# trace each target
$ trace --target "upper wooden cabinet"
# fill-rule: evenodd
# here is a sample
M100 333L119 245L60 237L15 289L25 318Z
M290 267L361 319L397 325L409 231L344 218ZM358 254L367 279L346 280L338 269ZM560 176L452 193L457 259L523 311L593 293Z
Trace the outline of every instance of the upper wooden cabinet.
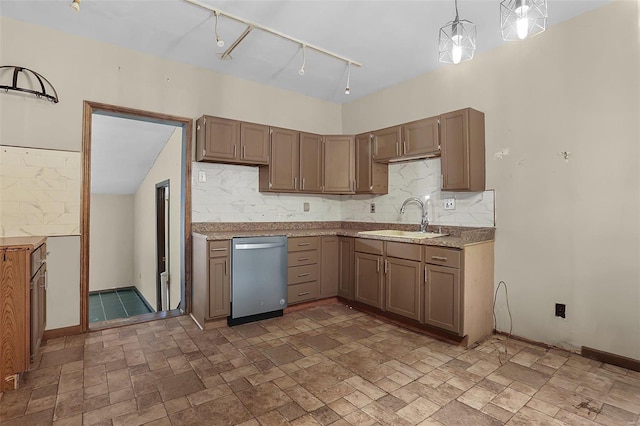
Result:
M441 158L442 178L442 191L485 191L485 136L484 113L468 108L447 113L440 116L441 147L442 153Z
M342 194L355 192L355 162L354 137L350 136L325 136L323 139L323 192L328 193L338 193Z
M323 171L322 162L322 136L313 134L301 133L300 136L299 147L300 177L301 182L299 188L301 191L318 193L322 191L322 175Z
M268 164L269 160L269 127L262 125L209 116L204 116L196 121L196 160L227 163L255 165Z
M298 190L299 186L299 132L286 129L276 128L271 128L271 149L270 153L271 159L268 167L261 167L259 173L260 191L277 191L290 192Z
M431 117L397 126L384 129L373 132L373 159L377 162L389 162L400 161L430 157L439 155L440 151L439 129L438 124L438 117Z
M373 135L368 133L355 136L355 170L356 182L355 193L384 194L388 194L388 163L383 163L373 162L372 153Z

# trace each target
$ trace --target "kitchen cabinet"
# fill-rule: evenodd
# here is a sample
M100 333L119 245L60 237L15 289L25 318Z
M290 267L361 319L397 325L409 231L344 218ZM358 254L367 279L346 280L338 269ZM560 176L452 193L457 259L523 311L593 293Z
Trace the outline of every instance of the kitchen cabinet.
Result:
M294 237L288 238L288 276L287 285L288 305L304 302L317 299L320 293L319 270L320 252L320 238L316 236L310 237Z
M259 179L260 191L270 191L293 192L299 189L299 132L287 129L271 128L271 142L270 161L269 165L260 167L259 174Z
M299 143L300 185L299 189L303 192L307 192L318 193L322 192L322 187L323 167L322 156L323 150L322 137L319 135L305 133L301 133Z
M206 321L213 319L227 317L230 312L230 272L231 268L230 257L230 240L207 241L206 236L199 234L193 234L193 279L192 290L193 294L192 307L192 318L203 328Z
M425 311L425 323L457 334L461 333L460 306L460 250L430 247L425 247L425 269L424 273L425 287L425 297L424 301Z
M439 127L438 123L439 117L432 117L373 132L373 139L374 149L373 160L377 162L386 162L401 161L438 156L440 153L440 148Z
M355 192L355 145L353 136L323 136L323 192L345 194Z
M354 298L355 300L382 310L384 306L384 273L382 269L384 246L383 241L362 239L359 238L355 240L355 252L354 256L355 264L355 275Z
M379 130L373 132L373 161L388 161L397 158L400 154L399 148L402 141L402 126L396 126Z
M420 246L406 243L386 242L384 263L385 285L385 310L417 321L421 320L421 296L422 290L421 269L422 252Z
M373 162L373 135L368 133L355 136L355 175L356 183L355 192L359 194L361 193L376 194L388 194L388 163Z
M269 164L269 126L210 116L202 116L196 123L196 160L249 165Z
M46 272L46 246L44 237L18 237L14 238L1 238L0 253L0 341L2 345L0 352L0 392L18 387L19 375L28 370L31 362L37 356L46 324L46 293L47 289Z
M440 125L442 184L442 191L472 191L479 192L485 190L485 136L484 113L468 108L440 115Z
M321 260L320 267L320 298L334 297L338 295L338 291L340 276L340 246L339 237L335 236L323 236L321 239L321 245L320 256Z
M338 295L349 300L354 300L354 265L354 238L350 237L339 237L339 272L340 270Z

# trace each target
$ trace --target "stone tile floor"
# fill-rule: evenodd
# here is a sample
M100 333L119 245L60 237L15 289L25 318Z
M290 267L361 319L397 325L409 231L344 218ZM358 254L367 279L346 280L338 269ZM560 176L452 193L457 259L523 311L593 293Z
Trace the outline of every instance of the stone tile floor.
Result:
M230 328L222 321L203 332L186 316L47 341L32 371L26 374L20 390L0 394L0 422L1 426L50 424L63 425L233 425L325 424L340 425L622 425L639 425L640 403L640 374L586 359L564 351L549 350L510 339L505 346L504 338L495 336L468 351L407 330L336 303L300 310L277 318Z

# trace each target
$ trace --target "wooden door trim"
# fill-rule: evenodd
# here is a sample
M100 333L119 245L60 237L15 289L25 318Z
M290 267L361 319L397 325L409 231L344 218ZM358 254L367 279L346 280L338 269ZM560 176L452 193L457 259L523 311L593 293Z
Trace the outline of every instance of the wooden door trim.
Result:
M184 201L184 219L182 240L184 257L183 262L185 292L183 304L185 314L189 314L191 310L191 261L192 257L191 246L191 183L193 120L189 118L119 106L89 101L84 100L83 104L82 163L81 219L80 294L80 327L82 332L87 332L89 328L89 261L90 239L90 220L89 216L90 206L91 156L91 120L93 112L98 112L117 117L146 119L150 121L167 122L182 128L182 162L184 170L182 190L185 192L180 196Z
M165 190L169 188L170 183L169 179L156 183L155 188L155 198L156 228L156 296L157 311L162 311L162 288L160 274L160 266L163 261L159 250L160 246L158 237L162 234L163 244L163 250L165 250L170 233L164 232L168 222L170 223L169 210L165 209ZM168 253L164 252L165 271L167 270L168 260ZM162 189L162 203L159 197L160 193L159 189ZM161 211L162 213L162 227L159 221Z

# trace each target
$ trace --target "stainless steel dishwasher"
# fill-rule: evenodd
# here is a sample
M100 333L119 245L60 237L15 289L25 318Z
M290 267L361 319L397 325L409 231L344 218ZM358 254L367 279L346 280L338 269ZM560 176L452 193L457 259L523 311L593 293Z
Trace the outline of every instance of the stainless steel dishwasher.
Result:
M228 324L232 326L249 322L283 315L283 310L287 305L287 236L269 236L265 237L233 238L232 245L231 306L231 314L228 318Z

